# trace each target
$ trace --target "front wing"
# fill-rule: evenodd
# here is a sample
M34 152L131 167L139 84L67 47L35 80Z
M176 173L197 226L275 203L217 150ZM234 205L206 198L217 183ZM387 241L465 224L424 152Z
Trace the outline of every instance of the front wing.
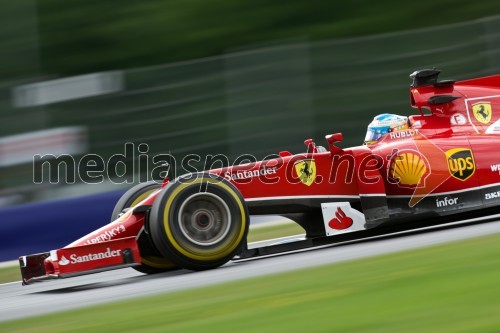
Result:
M43 253L19 257L22 279L24 285L39 281L83 275L108 270L139 265L141 261L138 246L135 237L130 237L94 244L61 249Z
M136 236L124 238L81 246L73 246L38 254L23 256L19 258L23 284L25 285L40 281L76 276L127 267L141 265L141 257ZM294 246L301 248L321 245L325 242L331 242L331 236L341 236L347 233L365 230L366 221L363 214L351 207L349 202L337 202L335 203L323 203L322 208L324 228L324 236L302 241L249 250L245 249L236 259L242 259L266 254L292 250Z

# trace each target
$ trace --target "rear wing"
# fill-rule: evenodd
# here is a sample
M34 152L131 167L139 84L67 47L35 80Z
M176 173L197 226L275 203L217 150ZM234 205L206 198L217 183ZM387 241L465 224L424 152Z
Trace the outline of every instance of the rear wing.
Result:
M495 101L496 96L500 97L500 75L489 76L475 79L459 81L449 80L439 80L440 70L434 69L426 69L413 72L410 76L412 83L410 90L410 103L413 108L417 108L422 115L426 114L425 109L434 114L449 115L457 113L467 114L469 107L467 101L483 99L490 103L495 104L500 108L500 98Z

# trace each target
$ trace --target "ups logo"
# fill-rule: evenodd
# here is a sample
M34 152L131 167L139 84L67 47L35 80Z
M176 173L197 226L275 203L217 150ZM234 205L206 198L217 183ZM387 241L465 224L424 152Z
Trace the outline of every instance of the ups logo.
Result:
M474 173L476 169L475 162L472 153L470 149L460 148L455 148L450 150L446 151L445 156L446 154L448 168L450 173L454 178L464 181L470 178Z

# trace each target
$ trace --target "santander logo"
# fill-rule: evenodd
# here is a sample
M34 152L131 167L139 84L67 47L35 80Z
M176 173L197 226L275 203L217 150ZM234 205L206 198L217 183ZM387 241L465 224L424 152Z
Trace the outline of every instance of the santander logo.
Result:
M64 256L63 255L61 259L58 263L60 264L58 265L64 266L69 264L71 262Z
M121 249L116 250L112 250L108 247L104 252L95 253L91 253L84 255L71 254L69 261L64 255L59 262L59 265L64 266L70 264L77 264L92 261L94 261L111 258L121 256Z
M353 223L353 219L347 216L343 210L339 207L338 207L334 218L331 219L328 224L330 228L338 230L341 230L349 228Z

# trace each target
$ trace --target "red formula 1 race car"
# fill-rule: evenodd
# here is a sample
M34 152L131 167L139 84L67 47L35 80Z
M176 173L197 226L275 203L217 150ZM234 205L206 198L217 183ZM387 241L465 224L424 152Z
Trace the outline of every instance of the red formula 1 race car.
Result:
M456 82L438 80L439 70L421 70L412 74L413 83L410 89L411 106L419 110L419 114L407 117L388 114L378 115L369 126L364 145L345 149L337 147L335 143L342 140L342 134L326 135L328 149L317 145L311 140L306 140L307 153L293 155L286 151L269 160L184 175L162 184L152 182L138 185L127 192L118 202L113 213L113 222L63 248L40 254L23 256L19 258L24 284L47 279L67 277L123 267L131 266L142 272L151 273L181 268L200 270L215 268L236 257L244 258L333 242L349 235L357 235L403 224L436 221L465 212L484 211L500 204L500 75ZM286 243L248 250L247 237L250 215L281 215L298 223L306 232L305 238L296 244Z

